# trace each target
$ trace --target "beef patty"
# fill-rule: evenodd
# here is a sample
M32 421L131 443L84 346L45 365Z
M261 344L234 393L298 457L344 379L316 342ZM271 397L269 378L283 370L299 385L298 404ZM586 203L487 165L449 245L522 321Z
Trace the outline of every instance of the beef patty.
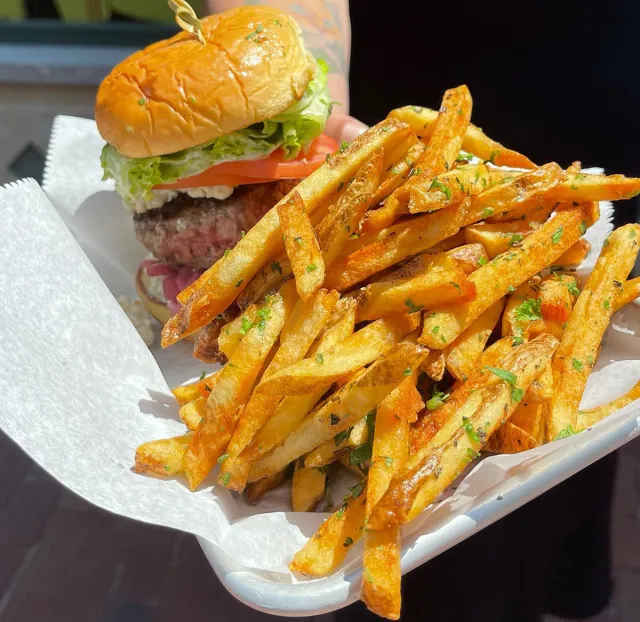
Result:
M134 215L135 232L138 239L154 256L175 267L184 265L194 268L206 269L221 257L226 249L232 248L241 237L243 231L247 231L271 208L295 186L299 180L281 180L272 182L239 186L230 197L224 200L209 198L193 198L183 193L160 208Z

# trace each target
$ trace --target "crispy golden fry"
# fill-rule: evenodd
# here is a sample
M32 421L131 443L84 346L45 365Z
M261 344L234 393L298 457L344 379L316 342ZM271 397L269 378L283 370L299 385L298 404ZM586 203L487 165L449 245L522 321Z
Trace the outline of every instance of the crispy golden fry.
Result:
M280 346L262 377L262 382L279 370L301 360L307 353L312 344L328 320L334 308L339 296L337 292L330 292L322 289L306 302L299 301L296 306L297 310L292 313L289 330L286 335L281 335ZM250 468L250 462L239 458L244 449L248 447L257 432L272 416L282 396L266 395L254 391L245 407L226 451L228 457L222 465L218 479L220 483L234 490L240 491L244 489Z
M163 347L167 347L206 324L227 308L262 266L278 254L283 245L278 215L278 206L275 206L243 237L227 256L222 258L202 275L199 279L180 294L178 299L186 306L164 326L162 341ZM298 184L295 190L301 198L311 214L338 189L340 183L346 183L371 156L377 149L393 147L410 136L411 130L402 123L388 119L374 126L355 139L342 153L335 154L328 162ZM287 195L279 204L285 203L291 196Z
M640 178L629 178L622 175L613 175L609 176L580 173L569 175L566 180L548 192L546 198L558 201L611 201L633 198L640 193Z
M357 231L359 223L371 204L373 194L378 185L383 163L383 152L380 148L361 168L336 203L329 208L327 215L316 228L319 245L326 265L331 265L339 254L352 233Z
M291 264L299 296L304 301L308 300L320 287L324 281L325 265L315 233L303 201L299 194L294 190L286 202L278 204L278 214L285 244L285 248Z
M527 221L519 220L501 223L483 223L471 225L464 229L466 241L469 243L477 243L482 245L487 253L488 257L492 259L516 246L533 232Z
M184 472L183 458L193 436L191 432L184 435L167 439L162 439L145 443L139 446L136 451L135 462L133 470L138 473L151 473L163 476L171 476Z
M542 322L542 316L540 308L539 295L540 288L539 284L532 281L528 281L518 286L508 297L502 320L502 336L514 336L516 344L524 340L528 340L534 324Z
M426 358L420 366L420 371L426 373L428 377L436 382L442 380L446 368L444 351L430 350Z
M446 367L453 377L459 380L466 380L476 368L477 362L480 358L488 340L504 308L504 300L500 299L483 312L451 345L444 350Z
M553 394L553 377L551 363L543 368L539 375L532 384L529 390L525 401L529 401L541 403L549 401ZM523 425L516 423L520 427L528 431Z
M380 530L366 530L365 535L365 542L363 558L363 575L361 597L369 610L380 616L393 620L399 620L401 605L401 557L401 528L396 525Z
M322 386L310 394L285 397L279 404L271 419L259 430L250 446L241 454L242 458L248 460L254 460L265 454L278 445L302 422L325 392L326 387ZM350 306L344 307L343 312L337 320L312 347L309 353L309 358L315 359L318 352L330 353L336 345L342 342L353 333L355 322L355 307L352 303Z
M542 445L544 442L548 404L534 401L531 398L533 383L530 388L525 394L523 399L514 412L509 421L513 425L518 427L535 440L538 445Z
M516 348L504 361L501 368L484 369L488 380L469 394L463 387L457 390L469 395L460 408L449 412L450 417L425 446L419 448L408 460L405 467L392 481L386 493L370 514L368 524L370 529L381 529L396 524L405 524L428 506L455 478L469 461L476 457L477 453L500 425L508 419L542 366L549 362L559 342L550 335L542 335L534 340ZM438 410L444 410L447 405Z
M479 268L483 264L488 262L489 258L485 248L480 244L471 243L463 245L446 252L446 254L456 261L465 274L470 274Z
M275 448L273 452L254 463L249 480L254 481L274 472L333 437L338 433L347 429L373 409L407 376L415 370L426 355L426 351L418 346L404 341L395 345L361 373L354 381L340 389L312 412L285 440L281 446Z
M301 573L308 576L325 576L337 568L344 560L349 550L362 536L365 516L366 496L366 485L362 483L353 487L351 494L341 507L328 518L302 548L295 555L290 567L291 571Z
M176 387L171 390L173 394L178 402L179 406L183 406L189 402L201 397L208 396L219 376L220 370L217 371L195 382L189 384Z
M621 409L640 398L640 380L624 395L608 403L591 409L578 411L577 433L595 424L616 411Z
M277 473L253 483L247 486L246 491L247 499L249 502L254 504L259 502L264 497L266 493L280 485L284 481L287 469L285 468Z
M537 207L545 205L543 198L547 195L549 190L561 183L567 176L558 164L552 162L491 187L482 193L472 197L468 216L465 225L489 218L495 215L505 215L516 210L533 210Z
M400 185L405 182L413 166L425 150L426 146L424 142L419 141L408 150L405 156L394 163L388 170L385 177L373 196L370 205L375 206L385 199Z
M565 267L568 266L577 266L585 259L590 251L591 247L590 243L585 238L581 238L560 257L556 261L557 265Z
M481 129L470 123L463 138L462 149L474 155L482 160L489 161L498 166L529 169L536 168L534 164L525 156L509 149L485 135ZM406 106L390 111L388 118L393 118L408 124L420 138L427 139L431 136L438 113L432 109L416 106Z
M260 310L265 324L255 326L247 332L227 364L223 368L215 385L208 397L204 420L200 424L184 457L185 472L191 489L197 488L211 470L224 451L233 433L240 414L241 406L246 402L258 374L267 356L280 333L286 314L284 301L280 295L273 295Z
M324 469L302 466L300 459L296 464L293 476L292 487L291 492L292 506L294 512L304 512L311 511L315 506L324 496L326 480L326 474Z
M253 325L257 324L258 318L258 305L254 304L247 308L239 315L221 329L218 339L218 348L230 359L242 339Z
M351 472L363 481L366 477L366 474L360 466L360 465L351 461L349 456L343 456L338 462L346 469Z
M606 328L614 311L614 305L620 289L616 284L624 283L634 264L638 253L640 234L640 225L630 224L616 229L607 240L598 261L574 307L553 362L554 394L551 400L547 429L547 442L567 436L575 432L577 425L577 410Z
M341 291L345 291L374 274L411 256L424 252L439 242L454 235L460 228L465 218L467 206L461 205L444 209L432 214L425 215L393 227L386 231L392 234L367 245L336 261L326 273L325 286Z
M458 382L453 385L453 390L450 396L439 400L428 400L427 405L428 410L412 428L410 440L412 454L429 444L436 435L440 433L441 429L452 422L457 411L462 408L465 403L477 388L481 388L494 381L491 377L487 376L485 368L489 366L501 366L509 371L509 367L514 365L512 360L517 354L509 338L503 338L490 346L483 353L475 371L466 382ZM449 429L449 435L453 434L453 430Z
M342 433L335 436L307 454L303 464L307 467L322 467L338 460L349 453L353 449L364 445L368 440L368 428L366 418L363 418L354 425L350 430L348 434Z
M190 431L195 431L200 423L205 414L206 406L206 397L199 397L179 408L179 414L182 420Z
M503 424L492 434L485 447L486 450L491 452L508 454L519 453L539 446L539 443L529 434L518 426L514 425L510 420Z
M408 206L409 213L431 212L458 203L468 196L477 195L484 191L489 183L489 171L484 164L463 166L447 171L431 179L424 179L412 186Z
M617 311L634 300L640 297L640 276L634 279L626 281L623 285L622 291L617 295L614 305L614 310Z
M358 298L357 321L370 320L401 313L413 313L425 308L435 308L470 300L475 296L475 289L464 272L452 258L443 253L431 256L429 264L422 273L412 277L369 284L361 291Z
M485 310L513 288L518 286L552 263L580 237L584 214L580 208L572 208L559 212L552 220L548 221L522 242L521 246L497 257L467 277L476 285L477 293L476 299L447 310L424 312L423 334L418 341L431 349L441 349L447 346Z
M447 90L443 97L442 104L427 147L415 164L407 182L395 190L382 207L367 214L362 224L363 231L378 231L389 226L402 215L408 213L407 205L414 186L423 187L428 179L430 185L433 178L452 168L459 153L462 142L471 117L472 101L470 93L465 84L456 88Z
M543 319L553 321L562 324L568 321L571 315L572 309L579 294L579 290L577 280L575 276L556 272L544 278L541 283L539 296L540 302L540 309Z
M272 374L255 389L257 393L266 393L270 395L296 395L310 393L321 386L326 388L346 374L353 372L372 362L394 344L416 328L420 318L415 314L410 315L399 315L381 319L364 327L335 347L331 353L318 353L314 359L306 359Z
M272 260L269 260L256 274L238 297L236 302L241 310L245 310L252 305L260 303L266 295L270 295L277 292L280 287L287 279L291 278L293 273L291 263L285 253Z

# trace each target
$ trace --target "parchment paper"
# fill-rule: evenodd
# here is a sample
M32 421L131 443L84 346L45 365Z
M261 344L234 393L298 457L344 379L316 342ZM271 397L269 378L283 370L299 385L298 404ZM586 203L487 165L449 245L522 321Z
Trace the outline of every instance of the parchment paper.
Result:
M109 185L102 181L98 158L102 144L92 121L58 116L49 153L44 185L51 202L33 179L0 188L0 248L2 304L0 310L0 390L4 398L0 414L0 427L56 479L94 504L125 516L197 534L217 573L239 598L255 607L286 615L317 613L344 605L358 596L361 544L350 551L345 565L329 578L301 582L288 571L287 564L327 514L290 512L287 490L271 493L256 507L213 483L213 476L197 493L190 493L180 478L167 481L138 475L130 471L136 446L145 441L176 435L184 430L168 387L199 375L206 365L192 359L188 345L149 352L113 296L133 294L133 273L145 251L136 243L130 217ZM546 489L540 484L527 487L543 471L547 481L559 481L596 458L585 447L599 448L599 457L639 433L640 402L635 403L583 434L518 455L486 458L473 467L457 488L404 530L403 571L409 570L521 504L522 499L496 505L495 491L509 489L531 498ZM640 376L640 309L632 305L618 314L606 337L596 371L592 374L582 405L586 408L609 400L628 390ZM610 230L611 206L602 204L603 219L587 234L594 246L589 264ZM342 500L338 485L333 502Z

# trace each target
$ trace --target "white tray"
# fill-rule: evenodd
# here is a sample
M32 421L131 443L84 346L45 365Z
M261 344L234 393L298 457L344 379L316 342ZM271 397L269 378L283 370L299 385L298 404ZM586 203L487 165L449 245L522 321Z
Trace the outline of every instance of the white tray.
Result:
M361 544L352 548L343 567L327 578L302 581L290 574L285 564L327 515L289 512L286 491L270 495L256 508L214 485L190 494L179 480L165 482L130 472L135 447L142 441L179 434L182 428L167 387L194 377L206 366L192 358L185 343L165 351L154 349L157 365L110 295L133 294L133 273L145 251L135 242L131 220L108 184L101 182L97 159L101 143L92 121L58 117L50 150L44 186L58 212L90 260L85 257L33 180L0 189L0 261L10 269L0 272L0 287L5 299L0 309L0 390L5 397L0 426L38 462L65 485L98 506L129 517L194 533L217 575L232 594L252 608L285 616L305 616L332 611L359 598ZM402 568L405 573L492 523L636 436L639 430L640 402L636 402L583 434L516 456L494 457L479 462L456 489L404 529ZM596 371L591 377L583 404L588 407L620 395L640 377L640 309L634 306L616 315L617 328L609 329ZM605 221L591 234L596 245L604 239L608 226Z

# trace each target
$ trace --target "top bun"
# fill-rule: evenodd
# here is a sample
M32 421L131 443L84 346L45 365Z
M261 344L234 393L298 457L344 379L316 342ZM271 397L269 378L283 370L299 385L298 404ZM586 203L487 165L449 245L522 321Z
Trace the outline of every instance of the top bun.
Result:
M95 116L99 131L103 138L125 157L138 158L168 154L199 145L279 114L299 100L317 69L316 61L305 48L300 27L290 16L274 8L250 5L201 19L205 44L201 44L195 36L183 31L169 39L155 43L129 57L117 65L101 84L97 94Z

